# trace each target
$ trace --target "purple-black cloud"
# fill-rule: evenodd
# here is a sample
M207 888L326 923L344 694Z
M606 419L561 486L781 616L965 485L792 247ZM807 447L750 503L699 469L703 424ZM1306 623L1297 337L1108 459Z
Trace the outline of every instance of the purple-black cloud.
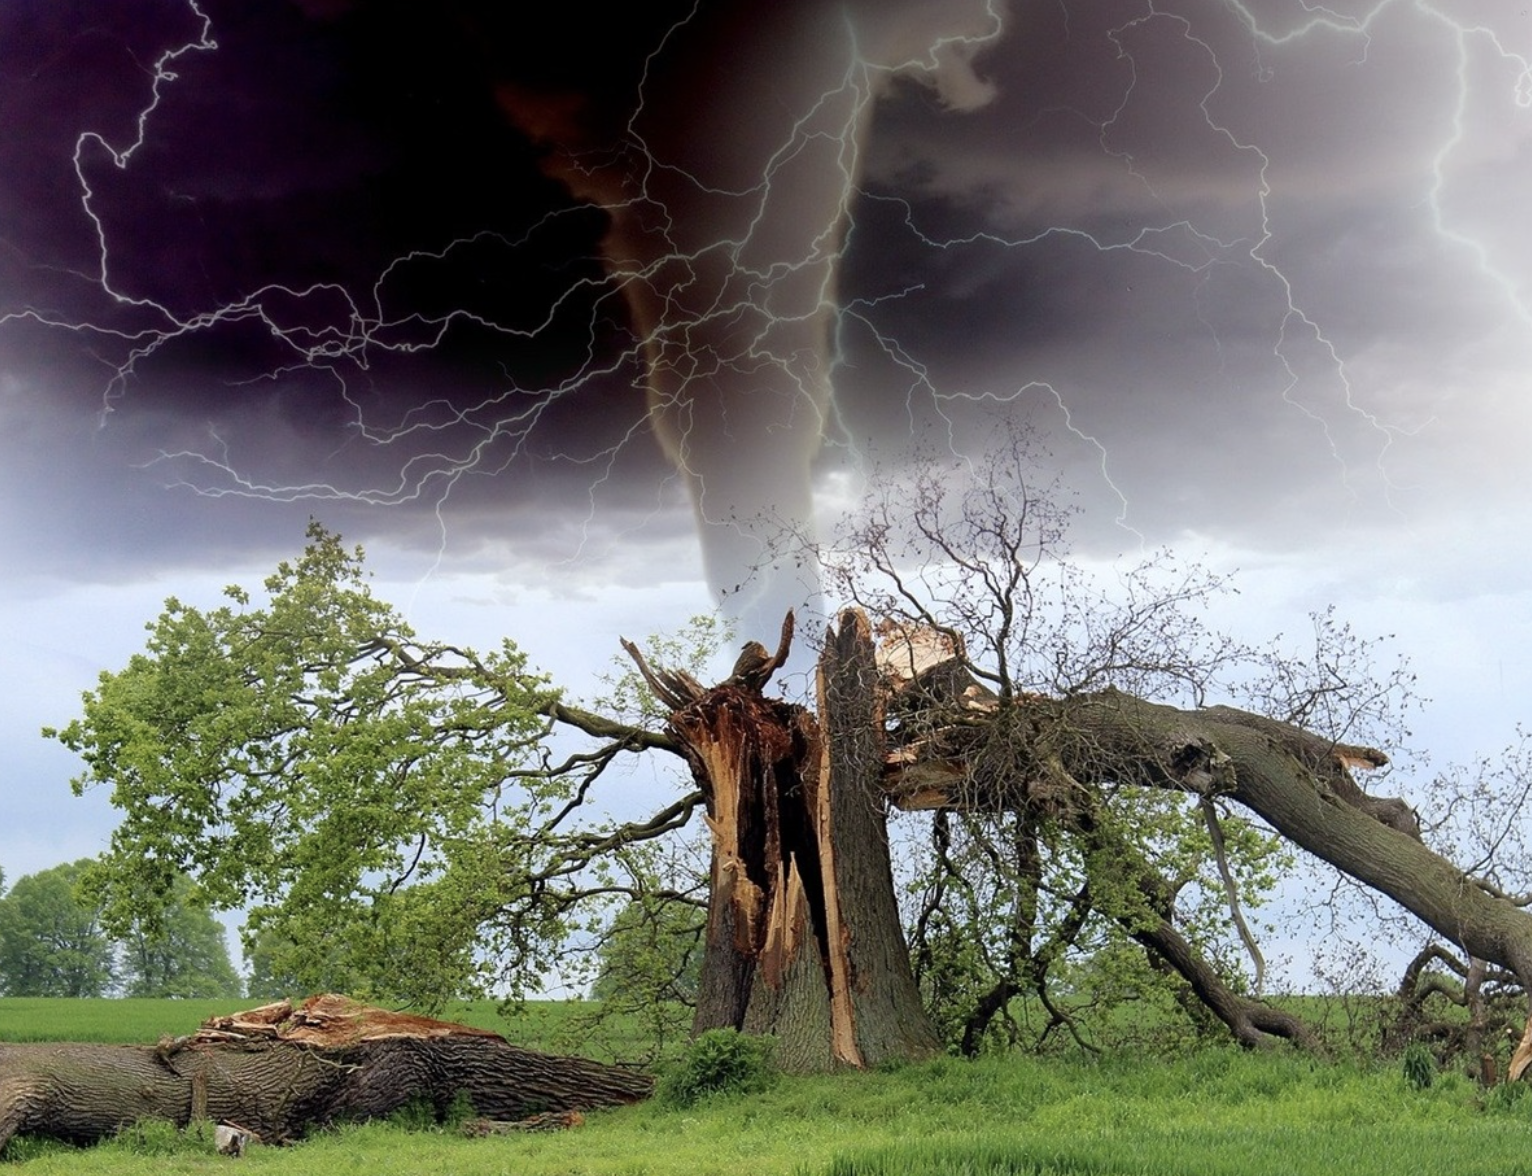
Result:
M1116 547L1190 532L1284 550L1400 526L1427 533L1472 509L1524 510L1519 451L1527 436L1532 236L1519 212L1532 194L1531 29L1511 8L1495 18L1409 0L1325 8L1229 2L1012 4L993 42L983 4L919 5L938 26L893 29L890 6L649 5L591 47L585 6L560 6L567 33L537 39L501 4L266 3L16 5L0 16L0 77L8 136L0 151L0 314L8 543L26 571L75 567L84 548L98 577L293 545L298 517L314 511L357 539L379 534L460 551L507 543L553 562L671 537L686 524L687 483L649 438L655 363L674 381L734 381L741 410L703 421L692 393L661 382L672 455L697 472L684 438L709 436L715 477L741 476L704 515L725 532L763 510L794 518L808 508L792 486L857 474L868 452L893 461L914 435L975 447L995 411L1024 416L1052 435L1093 510L1085 541ZM549 176L584 167L639 226L639 245L614 253L613 219ZM546 113L596 127L558 167L528 129L526 94ZM759 437L825 433L808 475L774 467L806 446L762 447ZM948 85L889 83L895 64ZM759 452L777 483L746 470ZM644 320L643 297L669 307Z

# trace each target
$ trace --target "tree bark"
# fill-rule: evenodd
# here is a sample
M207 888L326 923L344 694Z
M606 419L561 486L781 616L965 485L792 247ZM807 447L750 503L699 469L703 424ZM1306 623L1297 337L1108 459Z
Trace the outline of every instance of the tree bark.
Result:
M886 787L907 803L1003 807L1045 799L1058 805L1104 781L1227 797L1246 806L1288 840L1398 902L1469 954L1507 967L1532 993L1532 915L1489 890L1421 842L1411 810L1400 800L1367 796L1352 778L1351 768L1381 766L1387 759L1374 749L1340 744L1281 723L1227 707L1184 711L1111 690L1059 699L1031 696L1012 702L1007 766L1000 768L984 723L929 727L919 746L902 748L888 756ZM986 770L975 775L969 762L982 762ZM1002 704L989 703L997 718Z
M680 703L667 727L684 750L706 799L713 849L711 898L694 1030L729 1028L778 1036L778 1064L797 1073L929 1056L939 1048L938 1037L919 1000L898 915L889 856L882 779L884 754L877 670L866 618L849 612L829 635L818 671L820 719L798 706L761 697L759 672L704 691L661 675L647 675ZM786 626L774 666L784 658L791 626Z
M158 1119L184 1126L195 1117L234 1124L269 1142L287 1141L330 1122L383 1117L422 1099L442 1115L463 1095L481 1118L500 1120L631 1103L649 1096L653 1083L649 1076L583 1059L550 1056L512 1046L494 1033L385 1014L381 1030L353 1016L336 1032L283 1032L209 1025L202 1033L153 1047L74 1044L0 1046L0 1150L15 1135L41 1135L78 1143L96 1142L139 1120Z

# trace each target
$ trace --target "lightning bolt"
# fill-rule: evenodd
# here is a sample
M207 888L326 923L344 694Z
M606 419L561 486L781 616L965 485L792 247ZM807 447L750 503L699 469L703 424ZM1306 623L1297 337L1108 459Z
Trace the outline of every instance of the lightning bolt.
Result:
M534 313L515 321L465 307L429 312L410 305L409 278L470 254L515 269L562 235L581 209L555 211L514 236L484 232L396 257L363 290L332 283L262 285L220 306L189 314L141 291L116 267L111 234L91 178L98 159L126 174L139 159L182 61L218 49L211 19L188 0L198 31L157 58L129 141L116 146L96 130L79 135L73 157L81 204L94 232L96 267L78 276L99 288L120 312L108 322L74 320L30 306L1 316L77 331L114 352L100 402L103 424L153 359L183 340L229 328L255 328L287 358L255 378L273 385L319 376L344 406L353 442L400 455L389 478L367 486L265 476L243 466L225 430L212 428L205 447L167 448L158 458L176 483L208 496L356 502L383 507L428 502L446 543L448 500L469 475L508 475L534 460L554 409L604 386L631 384L648 400L609 441L580 449L561 443L550 458L589 469L588 494L574 558L583 553L623 454L647 432L660 432L678 472L655 492L635 527L673 504L689 485L702 526L731 532L763 562L773 556L761 520L729 489L719 491L718 444L746 444L754 433L791 433L838 450L867 477L856 429L832 392L854 346L865 340L899 376L907 431L932 412L958 453L966 406L980 401L1034 414L1052 405L1063 431L1094 452L1099 477L1119 504L1115 524L1144 544L1107 448L1067 379L1044 370L1022 371L1005 388L951 388L887 323L886 311L922 298L922 283L842 299L838 288L842 260L865 243L858 221L868 209L893 208L909 241L929 252L1014 255L1069 241L1105 257L1125 255L1186 276L1200 291L1219 272L1238 266L1259 273L1278 301L1268 334L1282 402L1314 424L1349 485L1351 464L1323 397L1337 393L1341 411L1378 436L1376 468L1391 489L1385 456L1408 429L1367 404L1343 347L1282 260L1272 153L1218 111L1228 80L1214 34L1173 5L1151 0L1107 32L1128 77L1109 116L1094 121L1101 156L1132 179L1164 215L1115 234L1069 222L1012 234L989 225L957 234L932 228L910 199L866 185L864 149L873 108L895 78L914 76L943 87L948 105L979 107L990 95L966 63L998 42L1005 25L993 1L962 29L926 28L852 5L839 21L844 60L829 82L805 95L746 182L716 179L654 138L651 102L667 52L697 16L696 7L647 57L636 106L620 143L567 155L567 179L620 227L605 245L606 272L573 278ZM1275 67L1266 60L1307 42L1354 44L1361 64L1387 21L1412 19L1437 29L1457 82L1450 122L1429 155L1431 182L1423 195L1437 237L1457 248L1515 318L1532 325L1525 283L1451 213L1453 167L1481 89L1474 54L1487 53L1510 78L1512 103L1532 107L1532 64L1491 28L1454 19L1448 8L1415 0L1378 0L1357 14L1305 3L1298 18L1281 26L1239 0L1221 0L1214 10L1240 27L1266 78ZM1195 104L1204 128L1244 161L1256 219L1246 231L1204 223L1183 211L1125 140L1144 85L1138 38L1169 29L1209 67L1211 79ZM475 400L429 396L388 420L371 404L370 380L384 358L432 353L463 327L485 332L513 351L574 334L585 343L552 381L506 380ZM811 169L820 188L813 214L782 243L786 215ZM706 423L697 387L738 384L746 393ZM761 410L748 400L753 385L779 388L777 409ZM616 348L602 342L607 323L632 325Z
M1338 389L1342 412L1362 421L1379 439L1376 466L1392 505L1393 484L1385 460L1396 439L1414 435L1435 421L1430 418L1411 427L1389 421L1361 400L1349 362L1320 316L1308 309L1295 279L1275 256L1283 243L1273 222L1272 157L1256 142L1245 139L1213 110L1225 87L1225 67L1210 39L1199 34L1192 18L1151 0L1140 14L1107 30L1119 58L1129 66L1129 78L1111 115L1095 124L1102 157L1114 159L1167 215L1159 222L1139 225L1114 238L1078 225L1056 223L1015 236L985 228L958 235L939 235L922 227L909 200L884 194L874 197L898 206L906 232L927 249L947 251L1021 251L1065 238L1103 255L1130 253L1206 280L1220 267L1252 266L1265 276L1281 303L1273 322L1271 353L1285 376L1277 392L1281 400L1317 427L1347 486L1352 480L1350 464L1332 429L1332 419L1305 391L1312 386L1317 395L1328 382ZM1203 125L1253 164L1252 194L1259 208L1255 232L1232 236L1172 212L1175 200L1162 194L1128 147L1113 145L1118 126L1134 108L1141 77L1134 37L1152 25L1167 26L1203 55L1214 76L1196 103ZM1223 7L1239 21L1257 52L1294 47L1324 37L1357 42L1359 62L1366 60L1373 29L1387 17L1413 13L1445 32L1444 49L1453 55L1455 88L1451 127L1431 152L1429 203L1435 233L1470 255L1482 280L1500 292L1502 304L1523 321L1529 321L1525 287L1510 271L1496 266L1488 245L1468 232L1451 226L1444 210L1451 157L1464 144L1468 109L1477 81L1471 69L1470 43L1481 41L1509 71L1514 104L1525 109L1532 100L1532 79L1526 55L1511 50L1492 28L1459 22L1438 7L1413 0L1382 0L1357 17L1306 4L1302 21L1282 30L1262 21L1248 5L1230 0ZM1061 382L1035 375L1008 393L989 391L982 398L1026 406L1044 393L1062 414L1062 428L1099 453L1101 478L1122 506L1114 522L1143 542L1129 522L1128 495L1112 476L1106 446L1077 421ZM910 374L909 393L935 404L953 433L944 405L975 399L970 393L939 390L926 366L912 358L895 339L884 337L869 317L857 315L891 362ZM1323 372L1305 375L1305 349L1318 349ZM1216 345L1217 331L1203 319ZM919 294L915 288L891 297Z

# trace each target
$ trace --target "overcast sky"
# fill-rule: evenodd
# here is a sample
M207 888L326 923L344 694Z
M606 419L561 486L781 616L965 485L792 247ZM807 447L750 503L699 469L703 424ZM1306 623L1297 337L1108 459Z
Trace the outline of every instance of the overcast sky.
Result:
M582 4L557 6L569 37L535 43L493 4L382 5L359 0L10 1L0 11L0 538L4 553L0 864L8 879L102 849L113 820L103 798L70 799L71 758L36 732L74 716L79 692L135 651L165 595L210 605L225 582L252 583L299 548L310 513L368 548L385 594L428 634L488 644L507 634L577 688L609 661L619 638L676 626L710 603L684 487L647 431L628 321L599 264L605 220L547 177L501 100L509 85L630 103L664 27L640 15L592 49L577 39L593 19ZM1220 613L1245 639L1303 631L1307 612L1333 604L1363 632L1395 632L1435 703L1415 728L1441 763L1508 743L1532 693L1526 453L1532 420L1532 18L1525 3L1253 0L1012 0L1001 35L971 62L994 96L978 110L953 111L927 86L895 84L873 117L840 270L834 413L813 476L826 526L876 462L896 464L914 439L973 451L1000 411L1040 430L1084 509L1076 549L1102 563L1165 546L1238 576L1242 595ZM748 32L716 50L715 74L756 78L751 8L730 2ZM796 91L761 77L762 108ZM671 20L687 3L632 6ZM357 346L357 323L392 324Z

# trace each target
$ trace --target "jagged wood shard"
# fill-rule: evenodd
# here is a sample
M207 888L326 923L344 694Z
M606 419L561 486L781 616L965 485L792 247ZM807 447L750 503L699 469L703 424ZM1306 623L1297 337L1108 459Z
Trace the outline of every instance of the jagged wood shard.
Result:
M670 716L668 730L684 750L704 796L713 845L712 888L695 1026L699 1030L728 1027L778 1036L778 1060L786 1069L801 1071L927 1056L940 1045L915 988L895 904L882 798L882 714L870 630L861 613L846 613L828 635L818 670L819 713L762 696L754 678L734 677L688 701ZM771 668L785 660L792 633L790 614Z

